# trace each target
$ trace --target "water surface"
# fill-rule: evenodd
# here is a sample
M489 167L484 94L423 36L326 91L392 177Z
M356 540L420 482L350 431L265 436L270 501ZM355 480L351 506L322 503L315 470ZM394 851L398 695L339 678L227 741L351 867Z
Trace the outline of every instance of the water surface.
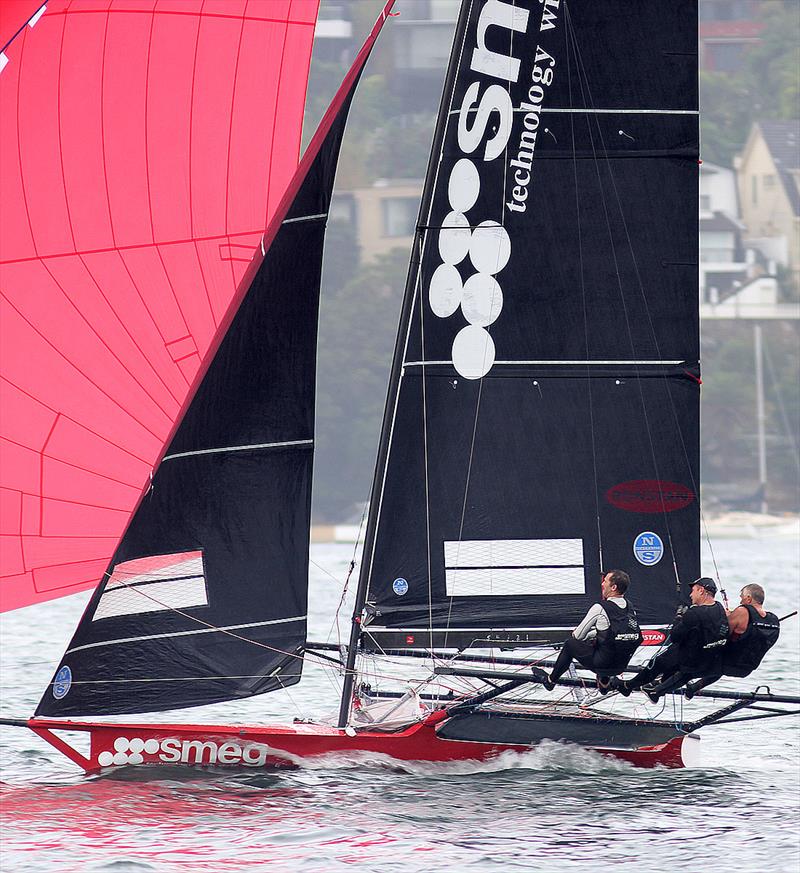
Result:
M660 867L680 872L733 866L741 873L796 873L800 868L800 841L796 831L800 786L800 717L704 729L702 764L687 770L638 770L577 748L552 743L485 764L413 765L389 768L375 760L339 758L288 772L135 767L88 778L28 730L0 728L3 830L0 839L0 867L4 871L107 871L111 873L193 870L399 871L572 871L603 864L616 871ZM24 717L31 714L80 616L88 594L4 615L0 621L0 691L4 717ZM725 586L732 595L747 581L762 581L768 591L768 606L782 615L797 607L800 560L796 540L718 541L715 552ZM337 681L328 671L314 667L292 691L169 715L169 721L224 722L290 721L295 716L318 717L336 708ZM311 638L338 640L332 623L352 547L319 545L312 550ZM778 650L771 652L755 679L775 689L797 694L799 639L797 618L785 623ZM663 717L679 711L668 702Z

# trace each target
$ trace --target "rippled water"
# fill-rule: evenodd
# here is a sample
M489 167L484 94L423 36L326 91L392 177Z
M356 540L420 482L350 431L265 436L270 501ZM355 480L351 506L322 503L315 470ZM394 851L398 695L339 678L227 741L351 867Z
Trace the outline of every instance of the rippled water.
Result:
M725 867L739 871L795 873L800 869L800 842L796 830L800 784L800 717L703 730L703 764L689 770L638 770L573 747L547 743L523 755L506 755L486 765L409 765L391 769L373 761L340 759L281 773L138 767L88 779L28 730L1 727L3 829L0 838L0 867L4 871L224 871L228 870L373 871L570 871L610 865L612 870L654 868L687 871ZM86 594L1 617L0 687L3 717L23 717L31 714L85 604ZM798 606L800 561L795 540L719 541L715 550L724 582L731 594L748 581L764 581L772 609L783 615ZM318 716L335 707L335 679L320 668L308 668L300 685L285 693L182 713L184 721L250 722L288 720L297 714ZM311 637L327 639L351 549L343 546L320 546L313 549ZM798 693L798 619L785 622L778 650L771 653L756 679L776 690Z

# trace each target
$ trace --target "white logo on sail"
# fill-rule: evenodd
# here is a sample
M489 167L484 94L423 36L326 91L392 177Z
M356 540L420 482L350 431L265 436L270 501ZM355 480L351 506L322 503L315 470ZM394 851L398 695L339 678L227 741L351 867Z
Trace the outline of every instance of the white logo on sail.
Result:
M488 373L495 361L495 344L487 328L496 321L503 307L503 291L496 277L509 262L512 247L510 235L499 222L466 215L477 203L481 187L481 173L472 158L462 157L452 166L448 183L448 200L451 211L444 217L438 236L438 250L442 262L431 276L428 293L431 310L440 318L449 318L459 307L468 324L457 333L452 346L452 361L457 372L466 379L480 379ZM493 162L505 153L512 131L514 110L508 85L519 80L521 62L517 57L487 48L487 35L493 28L501 28L513 34L526 34L529 21L529 11L501 0L486 0L478 18L476 29L476 45L471 54L470 69L476 73L499 80L504 84L491 83L481 94L481 81L473 82L466 88L458 114L457 142L462 154L473 155L483 143L482 163ZM554 58L537 45L527 102L521 104L523 127L515 158L509 163L515 171L505 207L511 212L525 212L540 111L544 90L553 80ZM544 5L540 32L554 28L560 0L540 0ZM475 272L463 282L457 266L468 257ZM512 51L516 41L509 40Z
M453 165L448 182L448 199L451 210L444 218L438 237L438 250L442 263L434 272L429 285L429 300L432 311L439 317L447 318L460 308L468 323L455 337L452 348L452 359L456 371L466 379L480 379L491 369L495 359L495 345L487 329L496 319L502 310L503 294L499 282L494 278L508 263L511 253L511 241L506 229L494 220L475 221L466 215L477 203L481 185L480 173L474 161L464 156ZM464 154L473 154L483 144L482 161L492 162L502 155L510 137L513 118L513 106L507 88L493 83L481 93L480 82L475 81L466 89L458 115L458 146ZM472 52L470 70L508 83L517 81L520 67L519 59L487 49L487 33L495 26L521 34L527 31L529 11L497 0L487 0L480 13L476 31L476 46ZM456 266L468 257L475 272L464 283Z

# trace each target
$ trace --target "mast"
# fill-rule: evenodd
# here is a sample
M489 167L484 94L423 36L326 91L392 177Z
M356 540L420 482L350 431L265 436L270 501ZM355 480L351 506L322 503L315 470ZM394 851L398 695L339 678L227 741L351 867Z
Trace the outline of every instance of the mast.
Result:
M362 627L362 615L366 601L378 519L378 514L374 509L381 500L383 478L388 456L391 431L397 397L390 388L399 382L405 351L405 343L412 311L408 299L414 290L415 274L420 265L425 238L423 230L430 212L433 193L431 181L436 171L447 123L447 102L458 72L457 53L452 49L437 117L412 248L405 290L406 299L402 308L392 361L387 396L385 403L376 461L370 495L370 507L368 515L358 583L352 616L338 720L338 727L345 727L348 721L355 677L355 666ZM463 41L469 15L469 2L462 3L453 38L453 48Z

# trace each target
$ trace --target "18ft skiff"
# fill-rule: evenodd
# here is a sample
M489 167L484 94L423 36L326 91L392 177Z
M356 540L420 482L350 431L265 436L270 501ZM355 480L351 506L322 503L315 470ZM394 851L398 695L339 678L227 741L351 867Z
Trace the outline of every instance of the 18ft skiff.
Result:
M729 693L730 704L689 721L638 717L592 695L530 698L531 671L597 600L601 570L632 566L634 599L648 646L660 646L687 584L700 575L699 420L697 11L695 2L523 0L462 0L411 256L371 497L349 644L332 652L306 638L317 323L323 244L339 148L358 79L393 3L389 1L318 128L239 286L116 550L33 718L21 721L87 771L141 763L193 763L223 766L292 766L314 755L366 752L397 760L480 760L547 740L566 740L641 766L679 766L697 728L734 719L777 717L800 698L763 692ZM183 708L246 697L294 685L309 656L335 661L343 686L337 723L272 726L111 723L73 720ZM359 660L375 656L425 659L430 671L421 693L366 687ZM89 732L92 751L81 754L58 734L66 729ZM467 683L459 694L442 695L443 678ZM497 656L497 649L532 649L526 657ZM571 678L558 690L584 689L586 680Z

